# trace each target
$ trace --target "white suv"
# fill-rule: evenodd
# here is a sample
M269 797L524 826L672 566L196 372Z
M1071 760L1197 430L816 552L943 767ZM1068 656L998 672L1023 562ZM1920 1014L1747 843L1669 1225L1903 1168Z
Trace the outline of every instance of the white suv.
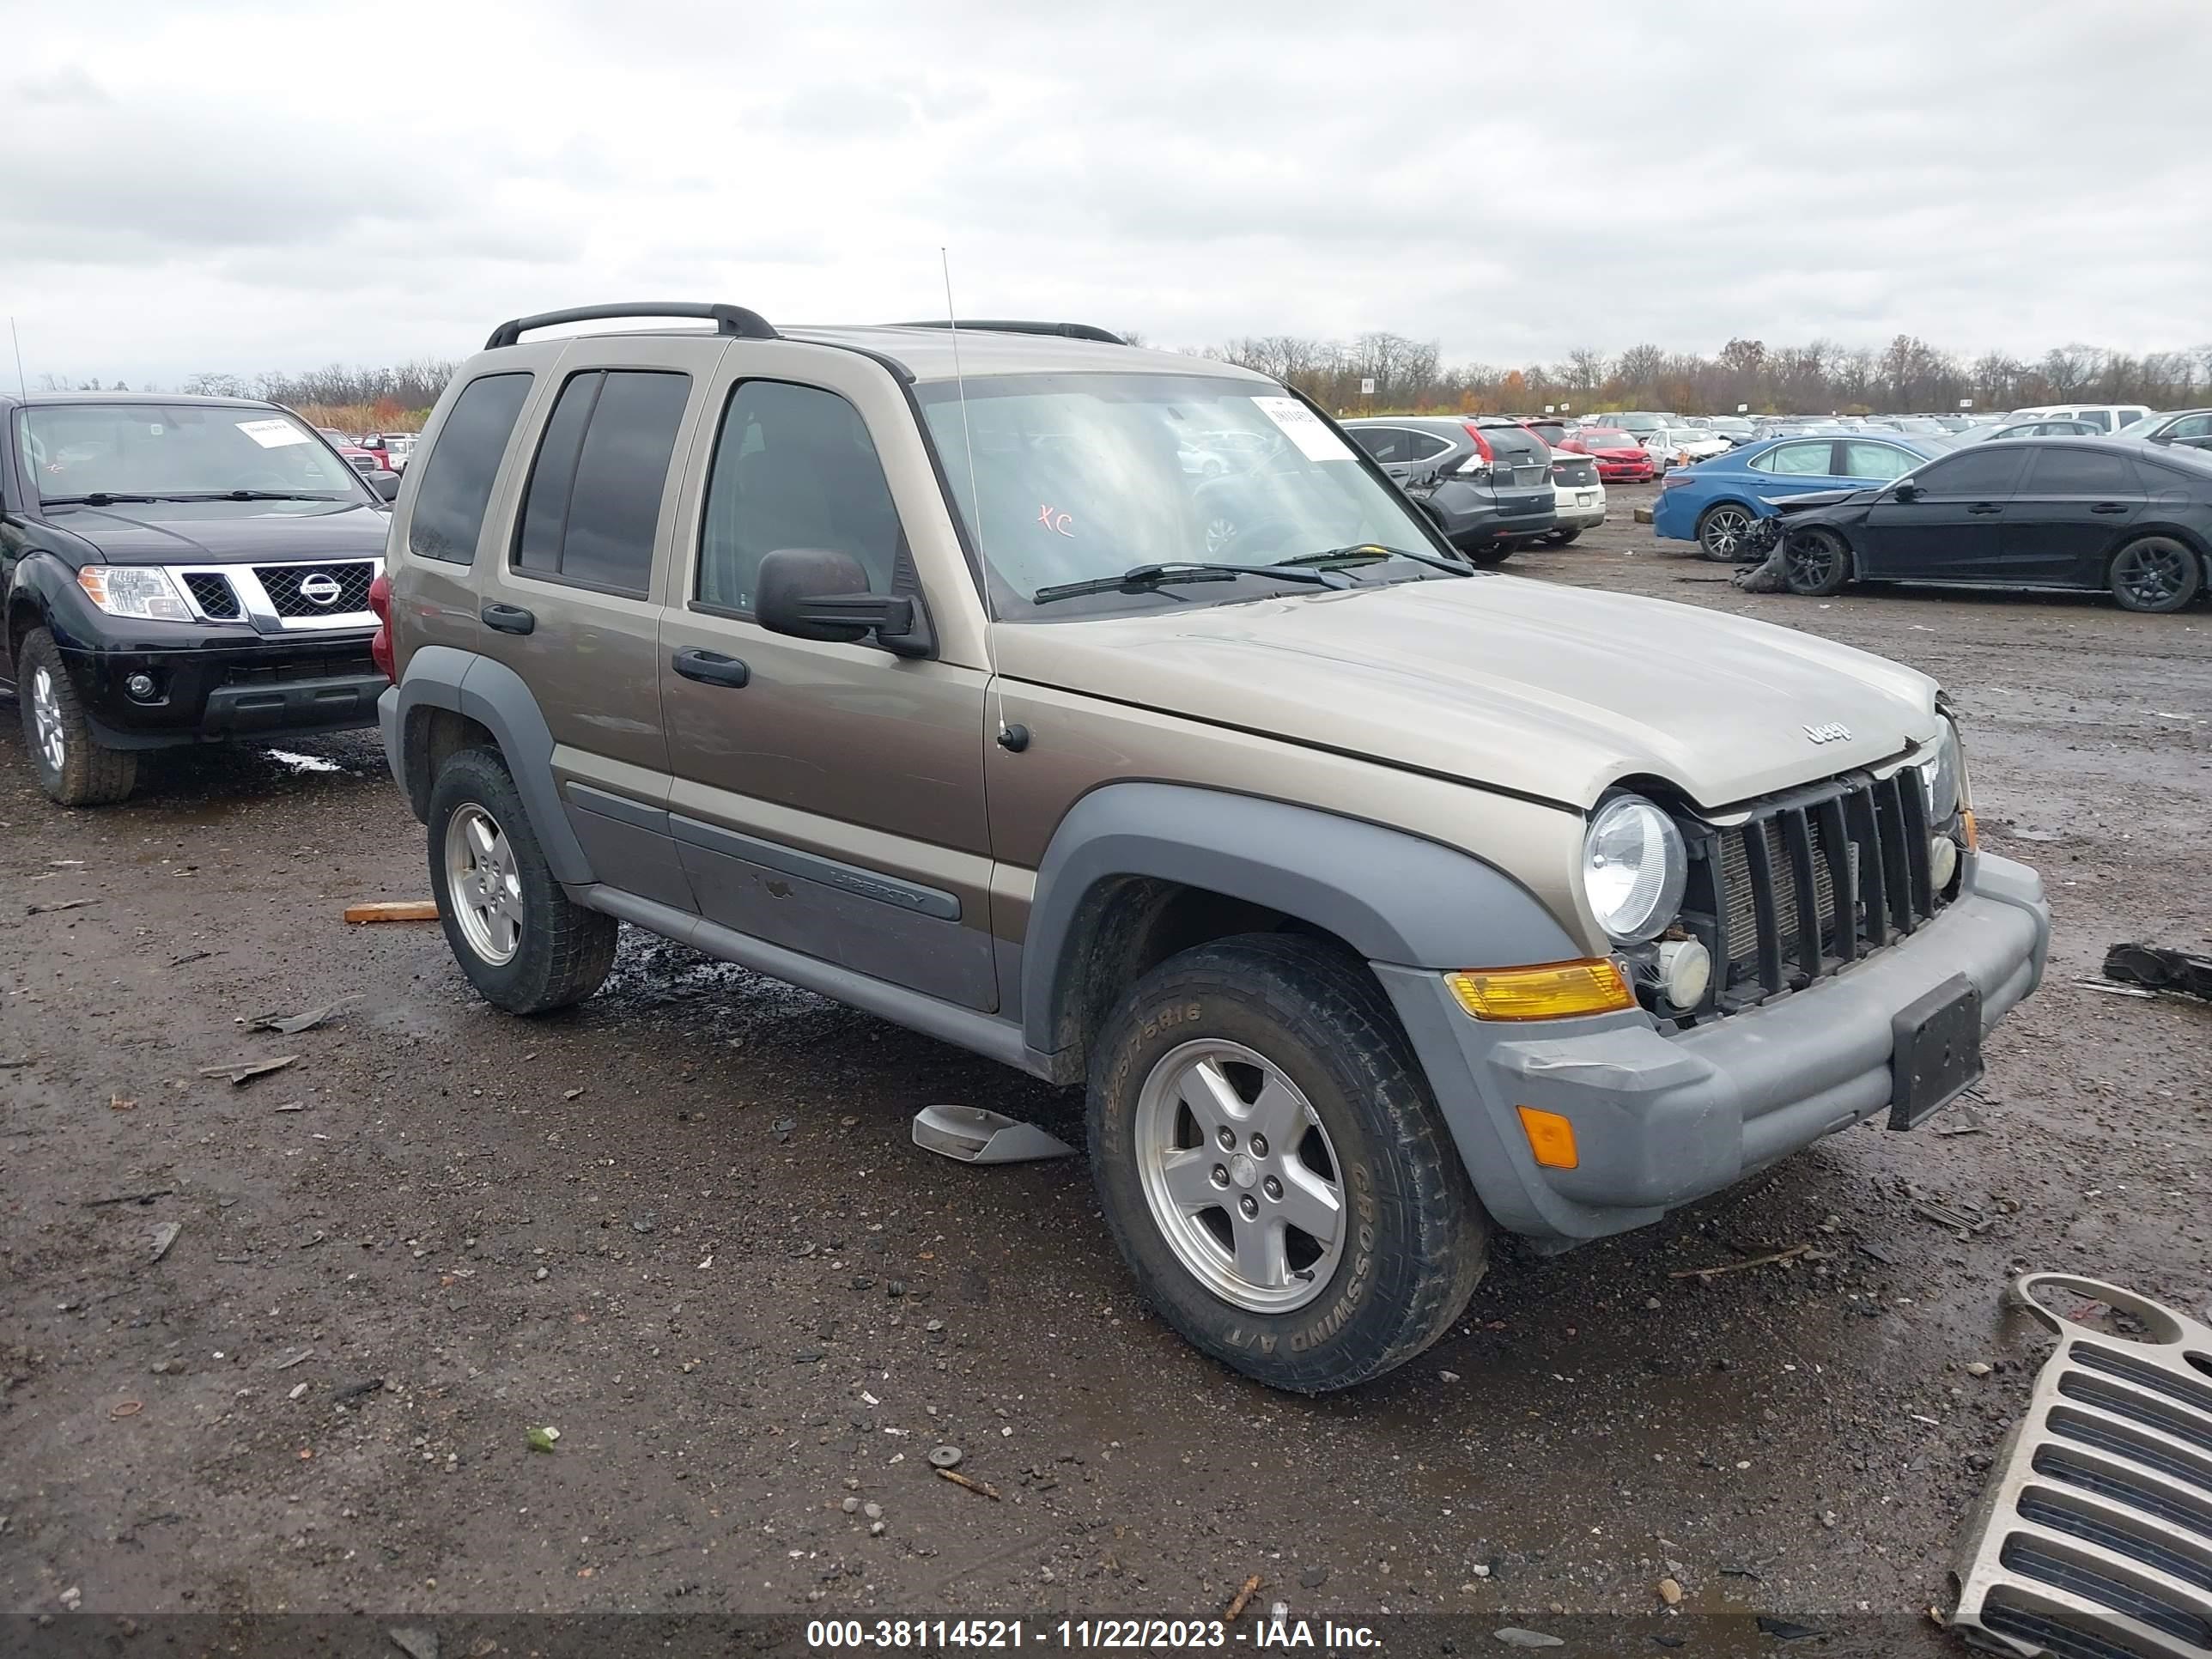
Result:
M2012 422L2048 419L2069 419L2086 422L2109 434L2152 413L2148 406L2138 404L2107 404L2104 405L2073 405L2036 407L2013 411L2008 419Z

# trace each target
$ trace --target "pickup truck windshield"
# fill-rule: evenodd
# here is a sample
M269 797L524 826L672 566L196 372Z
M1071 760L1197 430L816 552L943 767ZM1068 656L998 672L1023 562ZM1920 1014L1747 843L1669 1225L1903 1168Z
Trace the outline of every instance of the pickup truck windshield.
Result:
M246 406L130 403L31 405L17 411L17 440L44 501L108 495L149 498L221 495L244 491L295 497L360 500L363 490L352 471L309 427L279 410Z
M956 383L930 383L916 389L951 493L988 568L994 611L1003 617L1163 609L1304 591L1296 580L1242 573L1234 580L1109 591L1036 611L1037 592L1109 577L1141 567L1194 562L1265 567L1359 544L1435 551L1416 509L1362 466L1350 446L1297 400L1267 383L1194 375L1103 373L980 377L966 381L965 410ZM1382 579L1431 574L1410 560L1395 559Z

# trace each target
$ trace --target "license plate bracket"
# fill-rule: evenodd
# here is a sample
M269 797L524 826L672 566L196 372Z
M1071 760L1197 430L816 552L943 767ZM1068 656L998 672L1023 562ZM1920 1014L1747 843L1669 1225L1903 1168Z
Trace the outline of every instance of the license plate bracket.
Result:
M1981 993L1963 973L1943 981L1893 1016L1893 1089L1888 1127L1893 1131L1911 1130L1983 1078Z

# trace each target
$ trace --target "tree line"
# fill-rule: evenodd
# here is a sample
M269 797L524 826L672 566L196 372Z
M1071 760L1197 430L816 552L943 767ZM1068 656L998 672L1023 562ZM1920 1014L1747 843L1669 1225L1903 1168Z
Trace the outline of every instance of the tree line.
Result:
M1735 338L1711 356L1640 343L1616 355L1579 348L1555 362L1511 366L1442 362L1437 343L1371 331L1346 341L1282 335L1241 337L1190 355L1226 360L1290 383L1329 409L1529 414L1549 404L1577 411L1645 408L1687 414L1733 413L1741 404L1755 414L1953 411L1965 399L1982 411L2057 403L2141 403L2158 409L2212 400L2212 344L2136 355L2082 344L2057 346L2032 360L1990 350L1970 360L1901 333L1880 349L1821 341L1771 347L1759 339Z
M1949 411L1967 399L1980 411L2058 403L2138 403L2164 409L2212 401L2212 344L2136 355L2078 343L2056 347L2031 360L1994 350L1969 359L1902 333L1881 349L1825 341L1770 347L1759 339L1734 338L1711 356L1640 343L1614 356L1585 347L1555 362L1515 366L1443 362L1438 343L1376 331L1344 341L1283 334L1241 337L1185 354L1249 367L1296 386L1329 409L1530 414L1548 404L1579 412L1637 407L1683 413L1851 413ZM385 368L331 366L302 373L196 374L173 389L196 394L258 397L296 408L371 410L385 425L428 412L459 365L453 360L425 359ZM101 389L97 380L79 382L46 374L45 389Z

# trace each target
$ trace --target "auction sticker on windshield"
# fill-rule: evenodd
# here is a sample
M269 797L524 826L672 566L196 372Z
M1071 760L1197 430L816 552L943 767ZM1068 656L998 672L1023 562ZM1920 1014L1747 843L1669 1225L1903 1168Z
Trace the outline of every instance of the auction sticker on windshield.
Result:
M1349 447L1304 404L1289 397L1255 397L1250 401L1290 438L1305 458L1315 460L1353 459Z
M236 422L237 429L263 447L276 447L307 443L310 441L307 434L289 422L280 418L265 418Z

